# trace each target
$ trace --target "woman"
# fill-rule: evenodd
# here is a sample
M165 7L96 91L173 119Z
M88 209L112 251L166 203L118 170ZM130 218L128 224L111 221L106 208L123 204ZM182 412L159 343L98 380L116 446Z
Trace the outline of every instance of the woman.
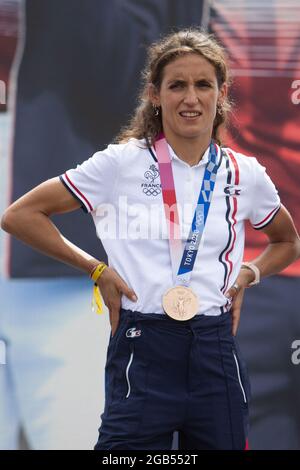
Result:
M300 256L300 242L291 217L280 201L275 187L257 160L220 147L219 131L229 110L228 93L229 78L224 52L213 38L197 30L185 30L170 35L150 47L148 63L144 73L144 85L137 110L129 126L121 134L117 142L58 178L53 178L43 183L12 204L3 215L2 228L40 251L86 272L98 285L109 312L112 331L107 353L106 374L106 401L96 449L171 449L173 430L180 430L180 446L185 449L245 449L247 436L249 386L246 372L235 337L237 331L244 289L259 282L260 278L279 272ZM80 207L92 214L97 230L109 257L109 267L81 250L63 237L50 220L51 215L75 210ZM243 264L244 223L246 219L267 235L269 242L266 250L249 264Z

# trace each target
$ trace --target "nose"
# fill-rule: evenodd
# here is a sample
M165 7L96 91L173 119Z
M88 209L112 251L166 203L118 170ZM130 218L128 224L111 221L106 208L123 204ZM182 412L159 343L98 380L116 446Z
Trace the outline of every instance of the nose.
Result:
M188 105L194 105L198 103L198 97L195 89L194 86L189 86L187 89L184 99L184 103Z

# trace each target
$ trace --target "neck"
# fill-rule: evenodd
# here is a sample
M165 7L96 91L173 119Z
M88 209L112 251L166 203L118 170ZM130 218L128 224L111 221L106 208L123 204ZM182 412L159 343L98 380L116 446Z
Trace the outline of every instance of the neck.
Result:
M173 135L168 135L168 133L165 133L166 140L180 159L184 161L191 166L198 164L202 158L210 143L211 139L211 135L203 136L199 139L187 138L178 137Z

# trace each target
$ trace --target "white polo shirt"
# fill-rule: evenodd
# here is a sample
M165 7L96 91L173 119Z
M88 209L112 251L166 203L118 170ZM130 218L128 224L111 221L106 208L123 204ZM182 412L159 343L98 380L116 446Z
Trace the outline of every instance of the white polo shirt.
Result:
M169 249L167 225L165 219L158 165L154 149L146 149L143 140L132 139L125 144L110 145L104 150L96 153L76 168L69 170L59 177L69 191L80 201L84 210L92 215L96 228L97 235L101 240L108 256L110 267L114 268L136 293L139 300L135 303L122 296L122 307L144 313L162 314L162 296L174 283ZM226 291L233 285L238 275L243 258L244 246L244 221L249 219L254 229L261 229L271 221L280 208L280 200L276 189L265 170L254 157L247 157L228 148L222 150L218 146L218 159L219 165L214 192L205 228L191 277L190 286L199 296L199 314L218 315L230 309L230 303L225 296ZM209 153L209 147L200 162L192 167L180 159L169 146L179 213L183 246L189 233Z

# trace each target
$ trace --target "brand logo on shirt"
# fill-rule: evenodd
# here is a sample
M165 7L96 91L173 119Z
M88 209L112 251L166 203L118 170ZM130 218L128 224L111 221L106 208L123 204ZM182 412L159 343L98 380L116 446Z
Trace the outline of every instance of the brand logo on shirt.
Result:
M126 331L126 337L128 338L132 338L141 336L141 330L136 330L135 326L134 328L131 328Z
M146 178L147 182L142 183L141 186L144 194L148 196L156 196L161 193L161 184L159 183L155 183L155 181L159 176L159 171L155 164L151 164L149 169L144 174L145 179Z
M241 192L241 189L236 187L232 185L228 186L227 185L224 189L225 194L231 196L239 196Z

